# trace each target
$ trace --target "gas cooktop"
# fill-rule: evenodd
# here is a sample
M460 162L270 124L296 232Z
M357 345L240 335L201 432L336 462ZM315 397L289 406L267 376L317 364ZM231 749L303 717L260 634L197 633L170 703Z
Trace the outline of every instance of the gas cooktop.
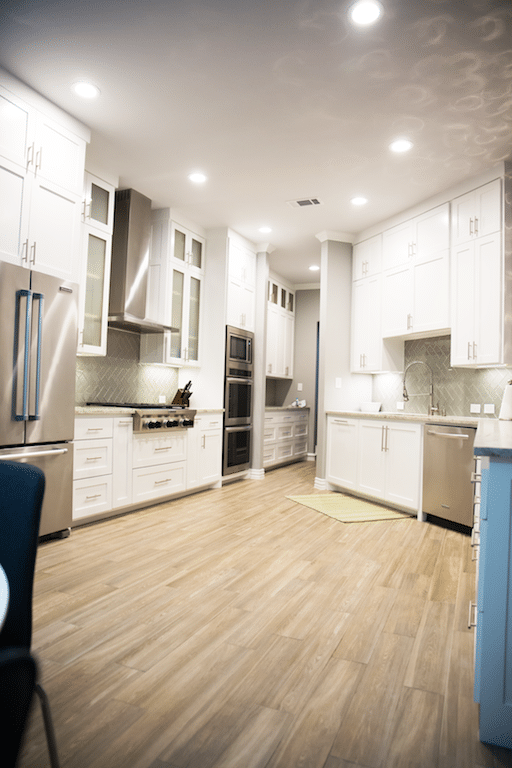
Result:
M196 414L196 410L177 405L155 404L114 403L98 402L94 403L90 402L86 404L92 406L111 407L130 408L134 410L133 419L133 431L138 433L148 430L166 429L173 428L190 428L194 426L194 419Z
M181 406L176 406L160 403L156 404L140 403L130 403L108 402L88 402L87 405L90 406L113 407L117 407L139 409L165 410L181 408Z

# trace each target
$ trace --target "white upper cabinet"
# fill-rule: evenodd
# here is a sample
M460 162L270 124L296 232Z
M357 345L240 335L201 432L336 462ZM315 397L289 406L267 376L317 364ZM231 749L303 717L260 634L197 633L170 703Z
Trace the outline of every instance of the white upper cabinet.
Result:
M141 334L140 355L141 363L161 363L174 366L198 366L199 354L201 311L201 301L205 254L205 239L190 230L170 220L170 209L152 211L152 229L146 315L148 319L170 326L175 330L159 334Z
M79 322L79 335L78 354L87 355L106 355L108 315L109 285L110 275L115 187L86 172L84 179L84 190L82 202L82 271L80 283Z
M382 336L389 337L424 335L435 333L448 332L450 323L449 308L449 204L446 203L422 214L384 233L383 277L382 290Z
M452 245L458 245L500 231L502 223L501 188L501 179L496 179L466 194L456 198L452 202Z
M10 81L8 89L0 83L0 204L6 224L0 236L0 259L77 282L80 278L80 218L86 139L75 130L76 122L59 111L60 119L51 118L29 103L16 92L16 87ZM49 111L55 111L54 105L49 105Z
M381 270L382 258L382 233L356 244L353 249L353 280L357 280L379 274Z
M243 245L230 237L228 247L228 274L227 297L227 309L226 324L253 332L255 328L255 295L256 273L256 255Z
M452 252L452 325L451 362L452 366L476 367L502 363L502 312L501 237L498 233L478 238L474 241L456 246Z
M295 292L277 278L271 276L268 283L267 322L266 369L266 376L274 378L293 378L294 352L295 305Z

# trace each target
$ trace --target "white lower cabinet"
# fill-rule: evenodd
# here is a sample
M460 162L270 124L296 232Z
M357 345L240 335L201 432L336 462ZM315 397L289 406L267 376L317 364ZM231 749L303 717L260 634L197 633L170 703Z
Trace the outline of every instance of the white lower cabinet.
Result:
M168 434L135 434L133 444L133 503L141 503L178 492L186 490L186 433L184 429Z
M188 440L187 467L187 490L215 484L221 481L222 475L222 433L223 421L222 412L217 413L196 415L194 427L188 430L187 436Z
M73 508L72 519L75 521L108 512L112 507L112 468L113 446L113 418L98 418L76 419L75 424L74 459L73 490Z
M308 441L309 408L294 411L289 409L265 411L263 466L267 468L303 459L307 456Z
M126 506L132 503L132 475L133 453L133 418L128 416L123 418L113 418L113 444L114 448L113 452L112 485L112 508L114 509Z
M326 479L330 484L386 502L397 507L418 511L420 500L420 492L422 472L421 465L422 425L404 421L353 419L334 416L328 416Z

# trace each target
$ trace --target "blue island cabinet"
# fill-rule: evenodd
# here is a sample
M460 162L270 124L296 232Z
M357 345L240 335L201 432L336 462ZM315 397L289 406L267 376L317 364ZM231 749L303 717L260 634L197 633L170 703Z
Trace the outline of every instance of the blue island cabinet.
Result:
M480 705L480 724L479 737L481 741L501 747L512 748L512 457L507 450L497 456L498 451L479 449L475 446L475 453L482 456L481 502L480 513L480 551L478 577L477 620L475 659L475 681L474 698Z

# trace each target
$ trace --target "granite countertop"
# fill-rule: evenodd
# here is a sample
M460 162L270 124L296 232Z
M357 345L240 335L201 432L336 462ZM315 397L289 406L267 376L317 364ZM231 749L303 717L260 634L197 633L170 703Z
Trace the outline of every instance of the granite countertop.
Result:
M75 406L75 416L99 416L103 415L108 416L115 416L132 415L135 411L135 409L127 407L110 406ZM206 408L202 409L191 406L192 410L196 410L196 415L211 413L224 413L224 408Z
M474 417L452 416L445 416L400 412L384 412L368 413L360 411L327 411L327 415L351 418L403 421L425 423L442 424L452 426L459 426L478 427L481 421L488 421L491 423L496 423L495 419L482 420Z
M512 421L488 420L480 420L475 438L474 447L474 453L477 455L512 459Z
M294 411L309 410L309 406L298 407L293 405L294 406L290 405L286 406L266 406L264 411L289 411L287 410Z

